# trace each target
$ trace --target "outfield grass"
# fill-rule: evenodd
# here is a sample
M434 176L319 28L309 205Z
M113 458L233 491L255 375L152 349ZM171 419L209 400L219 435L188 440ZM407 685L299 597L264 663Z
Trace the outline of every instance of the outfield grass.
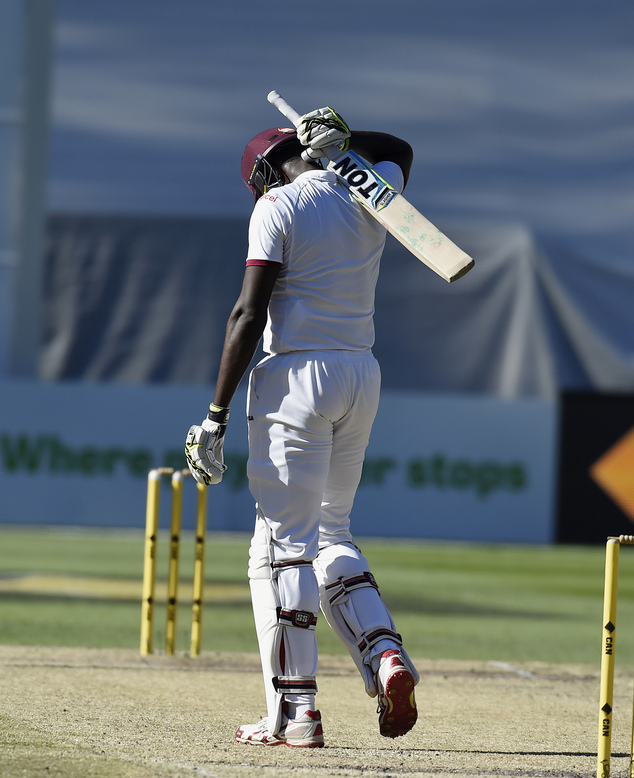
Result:
M413 541L406 542L365 540L360 542L410 653L418 657L484 660L506 662L537 661L598 664L600 649L604 548L491 546ZM105 647L138 647L139 641L143 538L140 532L0 527L0 644ZM246 576L248 536L209 535L207 547L206 578L214 593L205 604L203 650L256 651ZM634 551L622 550L619 607L619 660L631 663L634 652ZM321 618L317 629L322 652L342 654L342 647ZM187 649L191 610L183 599L178 614L179 649ZM183 538L181 562L182 579L191 581L193 541L188 535ZM164 634L165 608L159 601L156 614L155 646L160 651ZM158 581L167 577L166 540L159 545Z

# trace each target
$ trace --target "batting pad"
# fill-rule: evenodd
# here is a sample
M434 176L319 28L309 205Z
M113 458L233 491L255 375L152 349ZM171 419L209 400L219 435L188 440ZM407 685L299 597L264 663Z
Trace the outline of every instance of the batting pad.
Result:
M268 543L265 548L260 541L266 541L266 532L256 533L252 541L249 570L251 595L265 688L269 732L276 734L280 731L282 716L282 705L285 695L312 695L316 694L317 644L315 629L319 607L319 593L312 565L301 559L298 563L277 568L271 564Z
M375 675L381 653L398 647L417 684L420 677L402 647L402 640L396 629L390 614L380 595L377 585L368 568L368 561L353 544L345 543L328 546L321 550L313 565L318 583L321 609L329 625L342 641L355 662L364 681L367 694L372 697L377 695Z

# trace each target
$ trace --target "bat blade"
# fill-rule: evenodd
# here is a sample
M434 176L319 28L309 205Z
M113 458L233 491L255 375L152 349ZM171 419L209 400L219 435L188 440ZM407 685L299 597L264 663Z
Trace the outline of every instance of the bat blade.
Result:
M363 207L420 261L449 283L463 277L475 264L474 259L457 246L414 207L406 198L391 187L376 173L368 162L352 151L343 152L333 149L328 155L329 160L328 169L333 171L349 188ZM266 99L272 104L296 126L301 117L277 92L271 91Z
M398 194L385 209L374 215L391 234L424 264L434 271L448 282L452 282L464 276L475 264L474 259L461 249L419 212L402 196L402 195Z
M467 273L475 264L473 258L457 246L424 216L402 195L390 187L363 158L353 152L345 152L331 159L328 168L333 171L346 183L362 205L401 243L420 261L448 282L453 282Z

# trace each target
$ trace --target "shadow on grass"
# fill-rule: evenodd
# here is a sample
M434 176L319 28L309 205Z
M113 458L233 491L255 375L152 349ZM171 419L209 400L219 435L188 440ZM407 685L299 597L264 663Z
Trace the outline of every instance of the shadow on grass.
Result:
M389 609L394 613L402 613L451 617L458 616L489 617L504 619L508 618L563 621L574 621L580 619L576 615L568 613L557 613L550 611L536 611L517 609L493 607L493 606L425 598L403 595L385 595L384 599Z
M106 597L76 594L14 592L0 594L0 606L4 603L10 603L51 604L56 602L65 604L74 603L89 603L93 605L115 606L142 605L139 597L130 598L116 597ZM211 602L204 602L204 608L219 608L244 609L251 613L251 603L242 598L236 599L227 598L222 600L215 600ZM184 606L191 605L191 598L184 597L179 599L179 604ZM165 607L165 600L158 599L155 604L160 607Z
M517 619L541 621L578 621L581 617L568 613L560 613L503 608L497 608L489 605L399 596L385 596L384 601L393 615L402 614L443 617L484 617L502 619ZM38 591L39 592L0 592L0 603L49 603L87 603L109 605L140 605L141 600L139 596L100 596L79 591L66 593ZM251 602L243 596L226 597L203 601L205 608L236 608L251 612ZM191 602L191 597L181 596L178 603L184 606ZM160 597L155 600L155 604L160 607L165 607L165 599Z

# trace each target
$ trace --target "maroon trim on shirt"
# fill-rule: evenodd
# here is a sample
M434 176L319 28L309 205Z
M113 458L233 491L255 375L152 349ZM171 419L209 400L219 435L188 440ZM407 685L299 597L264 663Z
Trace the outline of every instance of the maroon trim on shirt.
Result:
M246 259L246 266L274 267L280 265L280 263L275 261L268 260L254 259Z

